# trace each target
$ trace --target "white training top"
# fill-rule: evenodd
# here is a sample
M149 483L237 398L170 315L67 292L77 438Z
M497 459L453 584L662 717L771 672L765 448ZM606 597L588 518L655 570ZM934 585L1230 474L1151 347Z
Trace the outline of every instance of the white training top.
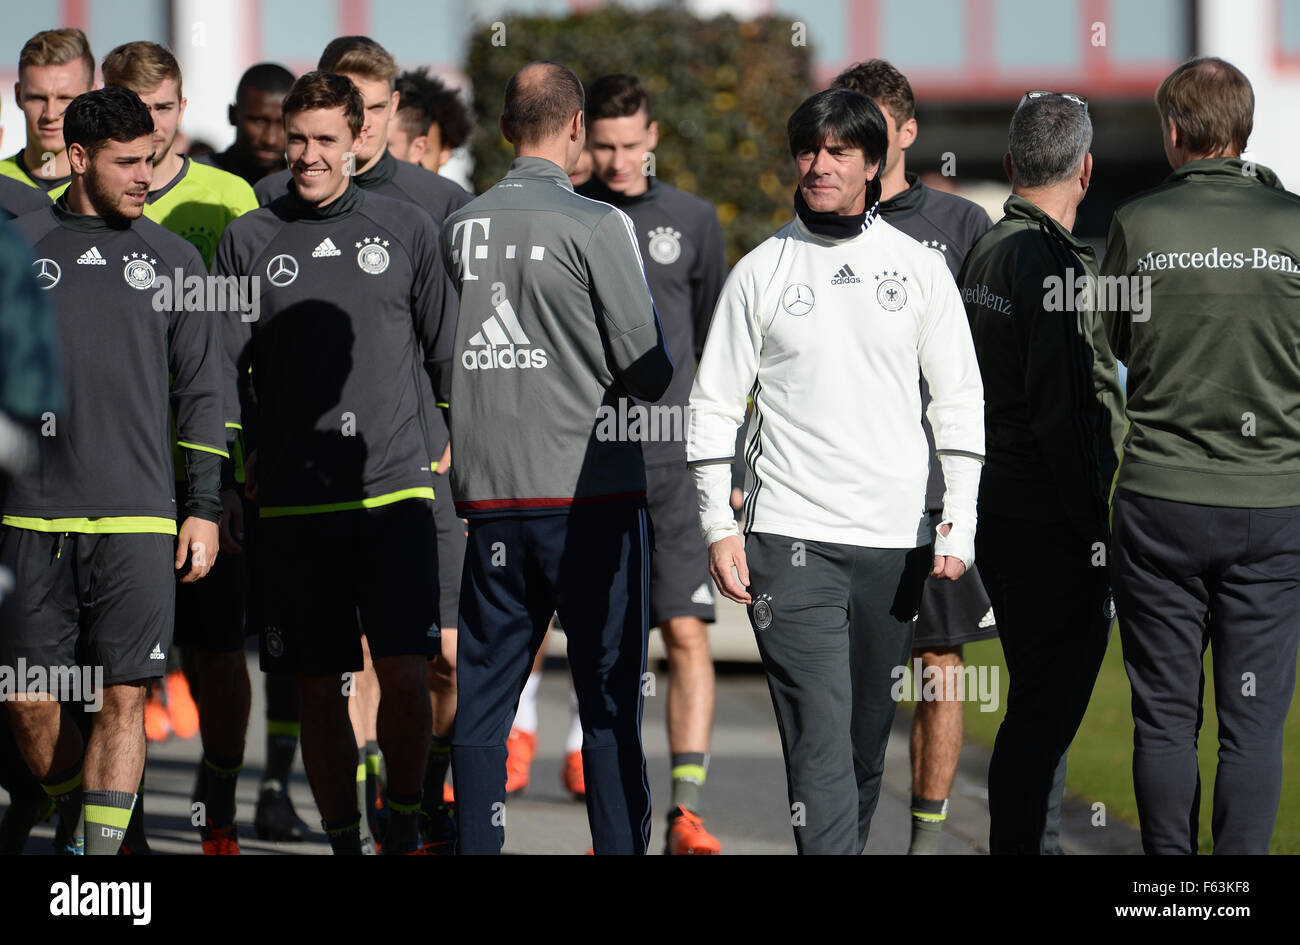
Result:
M931 540L925 498L929 456L921 421L920 374L925 375L932 397L928 412L946 481L943 521L953 523L949 536L936 538L935 553L957 556L969 567L973 559L979 472L984 453L983 390L966 313L953 278L941 257L872 214L861 233L839 241L811 233L797 217L741 260L728 277L716 309L690 399L687 452L699 493L702 529L709 544L737 530L728 500L736 431L745 418L747 396L754 391L755 416L744 452L749 473L744 530L868 547L912 548Z

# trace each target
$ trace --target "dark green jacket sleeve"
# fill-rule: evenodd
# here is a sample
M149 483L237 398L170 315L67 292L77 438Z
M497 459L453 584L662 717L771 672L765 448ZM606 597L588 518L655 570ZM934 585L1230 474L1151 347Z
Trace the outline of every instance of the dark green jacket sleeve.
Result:
M1126 310L1112 310L1108 307L1100 315L1113 353L1118 360L1127 364L1129 360L1131 337L1131 313ZM1123 229L1118 213L1112 220L1108 237L1106 254L1101 267L1101 275L1106 276L1129 276L1128 250Z
M1045 243L1036 281L1022 280L1016 289L1015 301L1017 340L1021 350L1030 428L1058 490L1061 506L1071 525L1084 537L1106 537L1107 501L1097 481L1100 464L1095 426L1096 398L1093 382L1093 353L1086 334L1085 312L1046 310L1047 280L1050 276L1062 280L1064 296L1075 297L1074 279L1085 274L1078 260L1062 247Z

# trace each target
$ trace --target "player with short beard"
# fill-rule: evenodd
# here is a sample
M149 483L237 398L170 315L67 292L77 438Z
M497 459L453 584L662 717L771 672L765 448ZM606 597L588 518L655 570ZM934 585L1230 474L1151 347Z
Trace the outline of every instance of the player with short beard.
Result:
M220 464L227 454L222 417L220 338L206 312L161 312L151 304L155 272L181 270L188 279L206 276L201 258L190 244L142 216L152 176L152 118L138 95L113 87L78 96L63 115L72 185L56 204L11 224L34 248L34 272L57 310L69 403L58 417L58 434L40 439L40 476L19 476L5 499L0 525L0 561L16 573L18 590L0 624L0 661L75 666L87 657L104 667L105 699L87 743L61 716L58 702L13 702L9 707L18 746L67 821L75 822L84 774L85 852L116 855L129 822L144 764L143 716L147 683L161 675L174 626L175 572L190 564L182 584L204 578L218 554ZM188 493L178 534L170 439L164 434L169 399L187 469Z
M195 796L206 806L201 830L204 853L225 855L239 853L235 828L235 784L242 764L250 701L250 686L243 650L245 632L242 547L245 513L236 485L243 471L232 462L223 474L221 539L224 555L207 580L193 587L178 586L175 643L193 653L199 726L204 748ZM104 58L102 69L105 86L119 86L133 90L150 109L153 119L154 173L143 214L192 243L209 265L219 237L232 220L257 206L250 186L235 175L194 161L177 150L178 133L186 108L180 65L170 51L156 43L141 41L117 46ZM174 668L165 678L166 710L156 694L146 710L147 730L176 718L180 705L193 705L182 671ZM132 851L144 849L142 788L128 839ZM233 404L228 406L227 440L233 456L243 455L235 447L238 429ZM176 463L177 482L183 482L184 466Z

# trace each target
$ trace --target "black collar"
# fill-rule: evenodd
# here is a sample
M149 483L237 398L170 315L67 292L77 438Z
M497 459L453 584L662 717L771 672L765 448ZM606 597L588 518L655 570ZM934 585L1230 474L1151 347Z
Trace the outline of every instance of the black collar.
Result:
M890 218L909 215L920 210L925 202L927 188L915 173L905 171L905 179L908 185L906 189L887 200L881 202L880 210L881 214Z
M355 176L355 182L361 189L370 189L392 180L397 171L398 162L386 148L383 154L373 167L361 174Z
M659 189L654 175L648 177L648 189L640 194L629 196L611 190L599 179L594 175L579 188L578 192L585 196L620 207L651 203L658 197Z
M357 178L353 177L343 194L324 206L318 206L307 202L298 195L296 181L291 179L288 186L287 203L286 208L294 219L313 221L331 220L347 216L360 206L363 200L363 192L356 184Z
M94 214L82 214L71 211L67 205L67 195L65 191L53 205L53 213L60 224L68 229L86 233L102 233L122 231L130 229L132 220L121 216L106 217Z
M878 210L881 186L877 177L868 182L865 208L862 213L846 215L817 212L808 207L802 195L800 188L796 187L794 199L796 212L807 229L817 235L831 239L846 239L854 237L872 224Z

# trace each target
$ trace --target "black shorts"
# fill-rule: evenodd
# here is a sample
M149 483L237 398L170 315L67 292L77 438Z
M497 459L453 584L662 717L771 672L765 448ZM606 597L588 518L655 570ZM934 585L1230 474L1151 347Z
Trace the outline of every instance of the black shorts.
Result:
M998 634L991 603L979 575L977 564L973 566L956 582L945 579L926 579L915 629L913 650L953 647L965 643L994 638ZM941 518L941 512L931 512L932 535Z
M708 569L708 551L700 531L697 494L692 474L685 464L647 467L647 506L653 528L654 546L651 561L650 622L653 627L675 617L696 617L710 623L715 620L713 589Z
M145 533L117 534L49 533L0 525L0 564L14 573L15 587L0 609L0 663L14 667L22 657L28 666L57 667L85 666L102 667L104 686L162 677L166 669L166 653L172 642L176 583L174 564L176 540L172 535Z
M429 658L439 655L437 552L432 503L422 499L409 499L376 508L260 519L259 553L264 573L264 625L261 629L261 667L265 672L324 675L361 670L363 661L359 634L365 633L372 658L413 655Z
M246 595L246 577L244 555L220 551L214 564L206 576L197 582L188 584L177 583L174 644L192 648L205 652L220 653L242 650L246 634L244 611Z

